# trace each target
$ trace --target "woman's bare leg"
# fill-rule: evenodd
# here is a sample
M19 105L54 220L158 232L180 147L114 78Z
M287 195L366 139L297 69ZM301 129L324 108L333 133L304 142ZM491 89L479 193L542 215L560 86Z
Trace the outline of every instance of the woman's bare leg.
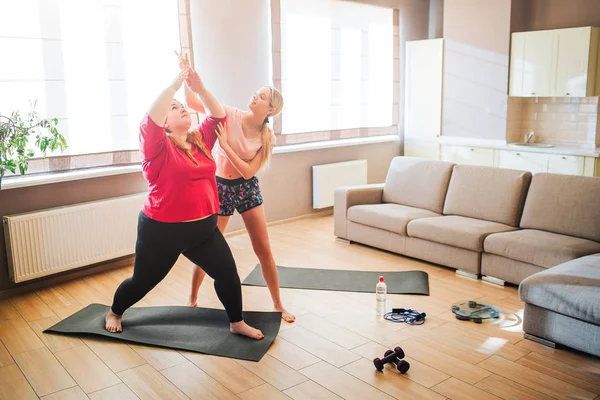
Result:
M280 295L277 268L274 258L271 252L263 205L259 205L241 214L252 243L254 251L258 258L260 263L263 276L270 292L275 310L282 312L282 318L288 322L295 322L295 316L290 313L283 307Z

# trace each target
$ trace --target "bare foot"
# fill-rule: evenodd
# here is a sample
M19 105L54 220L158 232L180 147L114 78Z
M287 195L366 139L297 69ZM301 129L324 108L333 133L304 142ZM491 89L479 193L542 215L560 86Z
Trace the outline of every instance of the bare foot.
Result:
M253 339L259 340L264 338L263 332L248 325L243 321L239 322L233 323L230 324L230 331L235 334L245 335Z
M121 323L122 316L117 315L112 312L110 309L106 316L105 321L106 322L105 329L110 332L113 333L117 333L122 332L122 328Z
M189 306L193 307L197 307L197 298L190 297L186 305Z
M278 306L280 307L274 307L274 311L281 312L282 314L281 318L285 321L289 323L295 322L295 316L287 311L283 306Z

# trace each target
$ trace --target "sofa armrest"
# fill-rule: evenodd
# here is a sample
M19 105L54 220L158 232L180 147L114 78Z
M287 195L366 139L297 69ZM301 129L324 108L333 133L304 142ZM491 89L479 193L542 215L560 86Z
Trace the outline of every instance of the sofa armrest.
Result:
M336 188L334 194L334 235L341 238L347 238L347 210L352 206L364 204L378 204L382 202L382 198L384 183L372 184L356 186L346 186Z

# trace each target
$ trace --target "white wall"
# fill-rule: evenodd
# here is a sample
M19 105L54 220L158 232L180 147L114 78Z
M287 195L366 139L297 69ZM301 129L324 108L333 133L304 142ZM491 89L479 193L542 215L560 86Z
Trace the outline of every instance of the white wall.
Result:
M245 109L250 97L263 86L270 85L271 54L270 27L270 0L190 0L190 11L193 49L195 66L208 89L224 104Z

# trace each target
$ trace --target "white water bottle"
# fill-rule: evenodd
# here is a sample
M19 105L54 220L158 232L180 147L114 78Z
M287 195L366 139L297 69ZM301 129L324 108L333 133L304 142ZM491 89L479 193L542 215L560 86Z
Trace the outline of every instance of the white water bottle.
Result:
M386 312L386 301L387 287L384 281L384 277L380 275L379 280L376 286L376 311L378 317L383 317Z

